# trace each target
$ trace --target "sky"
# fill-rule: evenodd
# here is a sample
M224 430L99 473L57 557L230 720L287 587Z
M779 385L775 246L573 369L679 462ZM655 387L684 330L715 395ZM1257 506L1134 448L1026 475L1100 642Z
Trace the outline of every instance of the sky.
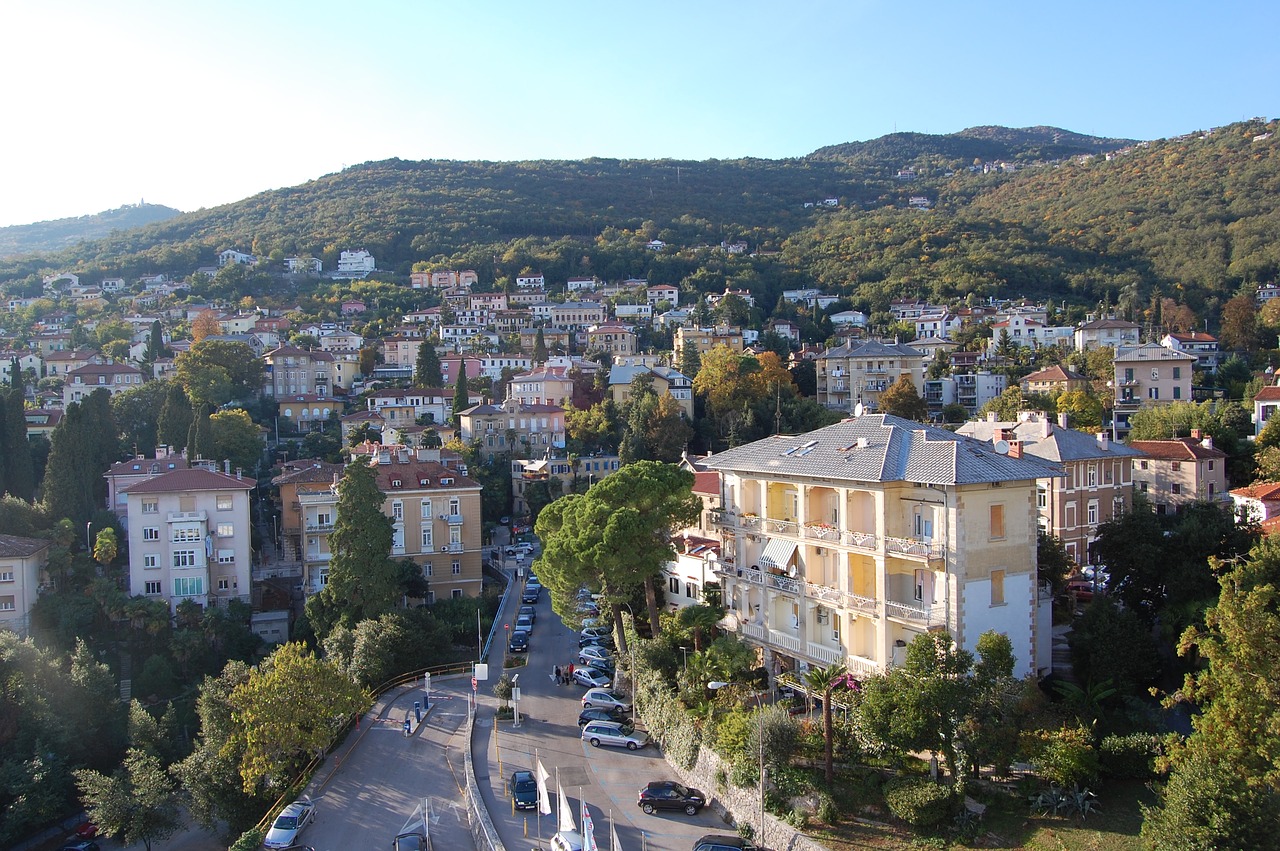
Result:
M0 227L94 213L144 201L189 211L240 200L265 190L299 184L362 162L390 158L475 160L796 157L830 144L871 139L897 131L948 133L979 125L1050 126L1101 136L1154 140L1257 116L1280 115L1280 73L1272 44L1280 25L1280 5L1274 2L1154 0L1061 3L867 0L777 2L694 0L630 3L491 0L487 2L276 0L225 0L204 3L144 0L7 0L0 4L0 77L8 119L0 133Z

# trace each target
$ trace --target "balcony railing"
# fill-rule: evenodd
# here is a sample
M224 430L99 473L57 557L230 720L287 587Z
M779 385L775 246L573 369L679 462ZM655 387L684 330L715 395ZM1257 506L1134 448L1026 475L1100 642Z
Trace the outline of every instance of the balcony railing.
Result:
M773 588L791 594L799 596L801 594L802 584L800 580L784 576L770 574L768 578L768 585Z
M873 660L859 655L850 654L845 658L845 663L849 671L856 678L866 678L878 675L881 671L881 666Z
M846 530L844 533L844 543L849 546L861 549L874 551L878 546L877 537L874 533L860 531Z
M888 537L885 538L886 551L891 554L926 560L942 558L945 552L940 544L931 540Z
M750 623L743 623L742 628L743 634L750 638L760 641L765 641L765 629L762 625Z
M840 537L840 531L834 526L826 524L806 524L803 528L803 537L810 539L839 542Z
M836 648L809 641L806 648L808 656L821 662L826 665L838 664L844 660L846 654L842 648Z
M460 542L446 544L444 550L444 551L455 554L464 552L464 544Z
M765 520L767 532L793 536L797 535L797 525L794 521L774 519L770 518Z
M441 515L441 519L445 519L449 526L461 526L464 522L464 515L458 514L449 514L447 515Z
M795 653L801 652L802 643L798 637L773 629L768 629L768 642L774 645L791 651Z
M171 523L178 522L202 522L207 519L207 515L205 511L188 511L184 512L169 512L167 515L167 522Z
M331 521L327 523L308 523L305 530L309 533L327 533L333 531L334 525Z
M843 603L845 608L873 615L877 614L878 610L878 601L874 598L847 592L843 594Z
M885 605L888 616L906 620L926 626L946 625L946 609L937 605L930 606L920 602L904 603L893 601L886 601Z
M806 592L808 597L821 600L830 603L834 606L840 606L842 594L838 589L806 582L805 584Z

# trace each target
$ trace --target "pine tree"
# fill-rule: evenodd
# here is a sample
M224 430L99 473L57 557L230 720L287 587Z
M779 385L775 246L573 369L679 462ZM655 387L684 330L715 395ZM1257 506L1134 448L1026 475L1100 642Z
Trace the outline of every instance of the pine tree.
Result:
M214 429L211 420L212 406L202 405L199 410L193 413L191 424L189 428L186 446L189 458L212 459L215 455L216 447Z
M14 357L11 361L11 365L9 375L11 389L23 391L25 386L25 381L23 376L18 358Z
M457 427L460 413L469 407L469 398L465 367L465 360L459 358L459 372L456 384L452 407L452 416L453 424Z
M59 518L69 518L76 527L87 522L96 506L92 502L90 493L85 487L80 471L90 466L91 449L85 432L83 405L74 401L67 408L62 419L51 435L51 447L43 485L43 498L52 516Z
M180 382L172 381L169 386L167 395L162 405L157 423L158 442L167 445L176 451L180 451L188 445L188 433L192 425L193 413L192 406Z
M31 449L27 433L23 392L20 379L19 386L5 394L4 416L0 426L4 431L0 435L0 447L3 447L4 486L12 495L29 502L34 498L35 484Z
M546 362L548 358L548 354L543 329L539 327L536 333L532 359L535 364L541 364Z
M158 319L152 323L148 340L148 345L144 360L148 363L153 363L162 356L164 349L162 325Z
M433 344L424 340L419 347L415 371L415 383L418 387L429 388L437 388L442 386L443 379L440 360Z

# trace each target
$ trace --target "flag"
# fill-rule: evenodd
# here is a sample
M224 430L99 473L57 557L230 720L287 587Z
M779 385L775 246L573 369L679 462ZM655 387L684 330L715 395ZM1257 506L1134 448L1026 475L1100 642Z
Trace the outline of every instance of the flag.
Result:
M584 842L583 851L598 851L598 847L593 835L593 822L585 799L581 799L581 806L582 832Z
M549 774L538 759L536 767L536 779L538 795L538 811L540 815L548 815L552 812L547 781L549 780Z
M615 829L612 823L610 827L611 841L611 851L623 851Z
M557 788L559 799L558 831L577 832L577 827L571 805L564 793L563 788L557 779Z

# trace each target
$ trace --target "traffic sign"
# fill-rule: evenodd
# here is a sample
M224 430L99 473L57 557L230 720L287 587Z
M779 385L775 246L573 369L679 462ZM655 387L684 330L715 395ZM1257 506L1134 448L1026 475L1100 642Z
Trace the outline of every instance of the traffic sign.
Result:
M478 681L476 677L473 677L471 681L473 692L478 691Z

